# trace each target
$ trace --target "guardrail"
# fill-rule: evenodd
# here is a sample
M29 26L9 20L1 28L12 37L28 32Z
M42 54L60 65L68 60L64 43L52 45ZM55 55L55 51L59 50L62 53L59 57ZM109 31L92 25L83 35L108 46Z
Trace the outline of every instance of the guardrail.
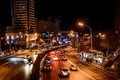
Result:
M61 46L50 50L46 51L41 54L39 54L34 64L33 65L32 73L30 77L30 80L43 80L42 74L41 71L42 66L41 66L43 62L45 55L49 52L53 50L55 50L59 48L65 47L66 45L65 46Z

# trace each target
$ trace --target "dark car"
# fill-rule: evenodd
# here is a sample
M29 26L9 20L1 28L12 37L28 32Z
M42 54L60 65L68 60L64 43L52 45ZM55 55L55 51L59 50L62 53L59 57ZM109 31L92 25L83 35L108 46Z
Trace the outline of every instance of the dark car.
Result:
M44 62L44 64L51 64L51 60L50 59L46 59Z
M25 58L27 59L31 57L31 56L27 54Z
M26 55L25 59L25 63L30 64L28 65L33 64L33 61L31 56L30 55Z
M69 77L70 73L68 70L69 69L61 69L59 75L59 77Z
M30 64L28 65L33 64L33 61L30 57L27 62L27 64Z
M62 61L67 61L67 59L68 58L64 57L63 56Z
M52 68L53 67L49 64L45 64L43 67L42 71L45 72L50 72Z

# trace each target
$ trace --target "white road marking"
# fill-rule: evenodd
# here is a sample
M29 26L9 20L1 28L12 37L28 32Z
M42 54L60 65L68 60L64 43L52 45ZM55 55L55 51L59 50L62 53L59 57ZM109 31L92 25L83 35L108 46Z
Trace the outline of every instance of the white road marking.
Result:
M80 69L79 68L78 66L78 70L80 71L93 80L97 80L95 78L86 73ZM69 60L67 61L71 64L75 64L73 63Z

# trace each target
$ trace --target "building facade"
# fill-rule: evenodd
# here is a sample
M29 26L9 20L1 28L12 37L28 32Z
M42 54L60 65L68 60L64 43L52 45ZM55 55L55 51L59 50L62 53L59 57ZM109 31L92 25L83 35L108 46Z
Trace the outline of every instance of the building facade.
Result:
M115 8L115 34L117 35L118 39L118 44L120 47L120 0L115 0L115 5L116 3Z
M33 41L37 39L35 31L36 25L35 10L34 0L11 0L11 11L12 21L12 25L11 27L7 27L5 31L5 43L7 47L10 51L11 50L13 46L14 49L17 45L19 50L20 47L26 46L30 46Z
M60 32L60 22L56 20L55 22L46 20L40 20L39 22L38 20L37 29L37 33L41 34L43 32L53 32L57 33Z
M116 0L115 11L115 28L120 30L120 0Z
M57 19L53 20L49 20L51 19L47 20L40 20L37 22L37 26L36 30L38 34L38 40L42 39L46 42L45 43L51 44L49 43L53 41L53 40L57 40L58 33L60 32L60 20Z
M14 27L14 28L22 31L23 32L34 33L35 31L36 24L35 26L36 21L34 20L36 20L35 17L35 11L34 0L12 0L12 4L11 9L12 13L11 11L12 17L12 27Z

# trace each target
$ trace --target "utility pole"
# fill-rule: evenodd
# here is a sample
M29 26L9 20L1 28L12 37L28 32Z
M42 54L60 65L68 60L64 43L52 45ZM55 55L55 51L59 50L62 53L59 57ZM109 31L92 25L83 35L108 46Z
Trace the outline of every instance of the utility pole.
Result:
M11 34L9 37L9 51L11 51Z
M0 52L1 52L1 35L0 35ZM1 33L0 33L1 34Z
M1 23L1 19L0 22L0 53L1 51L1 38L2 30Z

